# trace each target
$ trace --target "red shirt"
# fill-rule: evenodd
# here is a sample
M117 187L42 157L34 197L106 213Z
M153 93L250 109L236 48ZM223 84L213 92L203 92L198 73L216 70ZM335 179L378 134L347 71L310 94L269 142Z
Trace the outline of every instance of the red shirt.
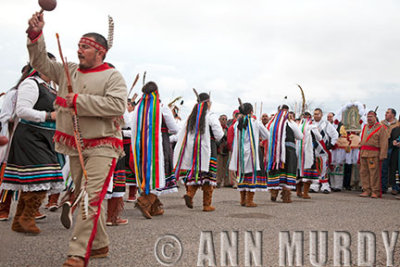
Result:
M232 151L232 147L234 136L234 124L236 123L236 119L234 119L231 125L228 129L227 138L227 142L228 150L231 151Z

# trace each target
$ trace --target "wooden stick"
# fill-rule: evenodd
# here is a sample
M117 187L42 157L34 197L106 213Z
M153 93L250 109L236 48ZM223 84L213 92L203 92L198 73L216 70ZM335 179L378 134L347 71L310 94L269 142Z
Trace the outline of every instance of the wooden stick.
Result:
M79 128L78 119L74 109L71 109L73 123L74 133L74 137L78 153L81 166L86 182L88 179L87 172L84 165L83 152L83 143L80 135ZM58 33L56 33L57 41L60 55L64 69L67 79L68 94L69 93L73 93L72 83L71 80L69 71L68 66L64 59L62 51Z
M143 77L143 87L145 85L146 77L146 73L147 73L145 70Z
M56 35L58 46L59 51L60 55L63 65L64 69L67 79L68 93L73 93L72 86L72 84L69 71L68 68L68 66L65 61L63 55L59 38L59 34L57 32Z
M139 72L136 76L134 81L132 85L128 94L128 99L129 97L129 96L131 93L134 87L138 81L139 77Z

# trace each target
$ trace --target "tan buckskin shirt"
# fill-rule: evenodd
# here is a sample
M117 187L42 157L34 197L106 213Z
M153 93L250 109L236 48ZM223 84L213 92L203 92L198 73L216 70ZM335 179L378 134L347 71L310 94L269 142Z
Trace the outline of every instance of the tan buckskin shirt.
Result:
M72 84L73 90L76 94L73 101L75 110L78 116L80 132L83 142L83 152L84 156L104 156L117 158L123 155L123 147L121 131L119 125L122 125L122 116L126 108L127 88L124 80L121 74L106 63L93 69L87 70L80 70L78 64L74 63L68 63ZM48 58L43 35L41 34L36 39L31 41L28 37L28 47L31 66L55 82L59 86L58 95L55 105L57 113L56 122L56 131L54 139L56 143L55 147L57 152L72 156L77 156L78 154L74 137L74 133L71 109L66 107L65 97L68 93L67 80L62 63L52 61Z

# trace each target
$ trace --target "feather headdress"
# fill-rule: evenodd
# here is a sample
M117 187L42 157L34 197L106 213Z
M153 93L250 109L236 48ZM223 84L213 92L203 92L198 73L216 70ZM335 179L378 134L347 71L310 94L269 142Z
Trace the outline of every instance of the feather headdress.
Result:
M113 44L114 34L114 23L113 19L109 14L108 19L108 38L107 42L108 46L108 50L112 48Z

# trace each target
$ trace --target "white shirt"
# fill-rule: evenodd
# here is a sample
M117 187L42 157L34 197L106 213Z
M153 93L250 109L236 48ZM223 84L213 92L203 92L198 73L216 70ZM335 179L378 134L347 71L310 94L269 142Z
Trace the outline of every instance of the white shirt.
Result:
M331 139L330 142L332 146L336 144L337 141L339 136L337 131L333 125L327 121L321 119L319 122L314 121L313 123L316 124L322 136L322 132L324 132L323 136L323 140L325 141L329 140L329 137Z
M19 118L35 122L45 122L46 118L46 111L41 111L33 109L33 108L37 101L39 97L39 89L37 83L33 79L37 80L39 84L46 82L38 77L31 77L33 78L28 78L23 81L18 88L17 93L16 114Z
M15 116L15 110L17 98L17 90L13 88L8 91L4 97L2 108L0 114L0 121L3 126L10 120Z
M124 128L130 128L132 124L134 113L135 111L128 112L130 111L126 110L123 116L124 122ZM131 129L122 129L123 137L132 137L132 133Z
M255 161L256 161L255 170L260 170L259 157L258 158L259 152L259 137L264 140L270 138L270 134L267 128L263 125L261 121L257 121L251 118L252 122L255 147L255 156L256 154ZM253 172L252 159L251 150L250 139L249 135L247 131L245 131L243 149L244 159L244 173L249 173ZM238 130L237 128L238 122L235 122L234 128L235 134L234 132L234 137L232 153L231 160L229 164L229 170L237 171L238 148L238 144L237 140L238 136Z
M217 143L225 135L217 115L208 111L205 120L205 127L204 132L201 136L201 171L209 172L209 164L211 156L211 139L210 128ZM189 132L187 137L187 141L185 150L182 162L181 169L191 169L193 160L192 156L194 145L194 132ZM183 143L186 131L186 124L181 130L179 134L178 141L174 151L174 166L176 166L179 158L179 154Z
M179 128L173 116L173 114L171 110L167 107L163 105L162 105L161 109L162 115L162 117L168 129L168 131L170 134L174 134L178 133L179 129Z

